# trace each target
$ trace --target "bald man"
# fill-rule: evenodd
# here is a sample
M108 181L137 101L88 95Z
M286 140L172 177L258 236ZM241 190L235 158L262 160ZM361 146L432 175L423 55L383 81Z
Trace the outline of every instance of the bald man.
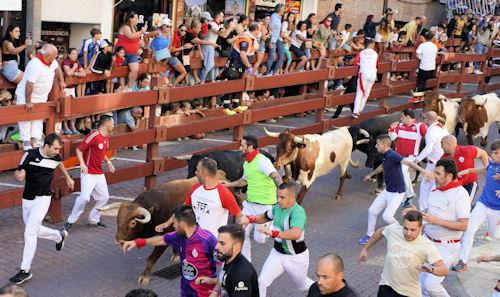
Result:
M47 102L49 93L51 91L55 76L56 74L62 91L66 87L62 71L56 60L58 52L57 48L51 44L45 44L37 55L28 62L22 81L16 86L17 105L25 105L26 112L31 112L35 103L43 103ZM18 122L20 138L23 143L23 149L28 150L34 147L41 147L43 144L42 134L43 136L43 119L39 120ZM33 137L33 146L31 141Z
M318 297L322 296L329 297L359 297L345 282L343 273L344 267L342 258L336 254L328 253L319 259L316 270L317 281L310 287L307 297Z
M473 145L467 146L458 146L456 137L452 135L447 135L442 138L441 145L444 152L443 158L449 158L455 160L458 170L458 177L463 186L468 192L471 202L473 201L477 187L477 180L478 176L474 169L475 169L475 159L480 159L483 165L482 170L488 166L489 160L487 152Z
M437 162L442 156L444 152L441 146L441 141L443 137L449 134L438 121L438 116L436 112L431 111L424 113L424 122L427 126L427 132L425 136L425 141L426 145L419 155L415 158L415 162L420 162L427 157L427 165L425 169L428 171L433 171ZM434 180L422 179L420 186L419 201L420 210L425 211L428 206L428 197L431 190L435 186Z

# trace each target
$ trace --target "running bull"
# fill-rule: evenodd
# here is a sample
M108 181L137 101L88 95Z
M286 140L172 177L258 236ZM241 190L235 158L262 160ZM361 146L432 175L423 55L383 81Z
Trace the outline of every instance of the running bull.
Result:
M458 134L458 130L455 129L458 123L459 102L462 100L458 98L455 99L449 98L435 91L428 91L424 92L412 93L413 97L424 97L424 103L423 112L433 111L437 113L439 117L439 120L445 129L451 134Z
M266 135L280 139L277 145L277 156L275 165L278 167L284 166L287 179L293 177L297 182L301 183L302 187L298 195L297 200L299 204L303 201L304 197L316 178L327 174L333 170L337 165L340 169L340 183L335 198L339 198L342 194L343 185L347 175L347 169L349 164L357 169L358 165L351 160L351 153L353 145L352 139L346 127L343 127L336 130L327 132L321 135L317 134L310 134L299 136L292 134L288 129L280 133L270 132L264 128Z
M483 95L476 95L469 99L465 97L461 102L459 110L459 122L462 123L464 131L467 137L467 141L471 146L473 143L473 139L480 137L481 139L480 146L486 146L487 142L487 137L490 125L496 122L498 127L500 128L500 100L495 92Z

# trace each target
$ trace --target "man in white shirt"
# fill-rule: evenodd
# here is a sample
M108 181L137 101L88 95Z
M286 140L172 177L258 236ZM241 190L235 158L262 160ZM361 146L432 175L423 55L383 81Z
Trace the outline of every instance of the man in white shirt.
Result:
M425 135L425 142L426 144L424 148L416 158L415 162L420 162L427 157L427 165L425 169L428 171L433 171L437 163L444 153L444 152L441 146L441 140L444 136L448 135L448 131L442 127L442 126L438 121L438 116L435 112L431 111L424 114L424 122L427 126L427 132ZM426 179L422 179L420 186L419 205L420 210L426 211L428 207L428 198L431 190L434 185L434 181L430 181Z
M458 179L458 170L455 161L451 159L442 159L438 161L434 170L436 187L429 195L428 207L427 212L422 213L425 224L424 233L433 243L446 266L448 268L459 255L462 233L466 230L470 215L470 205L468 192L461 186L461 182ZM445 277L433 275L422 272L420 277L422 289L422 295L425 297L429 296L450 297L442 284Z
M434 74L436 67L436 58L438 51L437 46L432 42L434 35L432 32L428 32L425 37L426 42L420 44L416 51L416 56L420 61L418 73L417 78L417 87L416 91L421 92L426 90L426 80L434 78ZM410 99L410 102L417 103L423 100L423 96L422 98L415 97Z
M17 100L16 104L19 105L25 104L26 112L31 112L35 103L43 103L47 102L49 93L52 88L54 80L54 76L57 75L61 89L64 90L66 86L64 80L61 68L55 59L58 52L57 48L51 44L45 44L38 54L27 64L25 73L21 82L17 85L16 92ZM43 144L42 136L43 134L43 119L39 120L27 121L18 122L20 137L23 143L23 149L28 150L32 148L31 139L34 139L33 145L40 148Z
M353 118L358 118L360 113L363 111L366 102L370 94L372 88L377 78L378 55L374 48L375 42L372 40L367 40L365 44L366 48L357 54L354 65L359 65L359 70L356 94L354 104L354 109L352 115Z

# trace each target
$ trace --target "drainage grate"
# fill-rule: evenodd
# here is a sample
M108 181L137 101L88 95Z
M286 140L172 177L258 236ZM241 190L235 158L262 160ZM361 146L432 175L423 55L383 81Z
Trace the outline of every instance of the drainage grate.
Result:
M158 276L169 280L173 280L178 278L181 276L180 269L180 263L176 263L161 269L154 272L153 273L154 276Z

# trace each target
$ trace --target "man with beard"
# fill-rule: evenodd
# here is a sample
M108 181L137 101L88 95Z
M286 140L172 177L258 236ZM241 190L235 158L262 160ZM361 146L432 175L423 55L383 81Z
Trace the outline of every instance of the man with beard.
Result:
M223 266L218 278L213 278L202 276L196 279L196 284L205 284L216 285L218 282L221 287L220 292L222 297L259 297L258 282L257 273L252 265L241 253L241 251L245 236L245 231L241 225L235 224L223 226L218 229L219 234L217 240L216 251L218 260L224 262Z
M196 217L192 208L186 205L182 205L175 209L173 223L176 231L144 239L140 238L130 241L126 241L123 246L123 251L127 252L135 248L140 249L147 245L154 246L161 246L168 245L178 252L180 257L182 279L181 280L181 297L208 297L215 286L204 283L195 283L196 279L201 276L205 276L213 278L216 274L216 262L214 258L215 248L217 241L215 237L208 231L198 226L196 222Z

